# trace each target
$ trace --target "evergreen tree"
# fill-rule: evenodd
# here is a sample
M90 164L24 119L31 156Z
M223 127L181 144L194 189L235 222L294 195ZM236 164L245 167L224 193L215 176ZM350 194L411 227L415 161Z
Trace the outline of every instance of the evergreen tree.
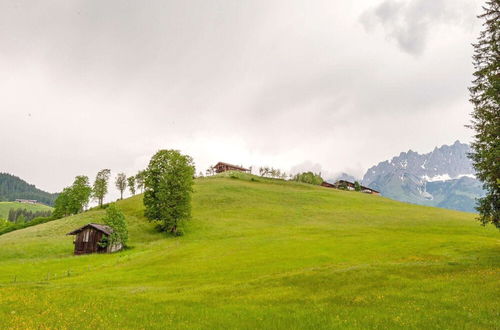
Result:
M14 209L10 209L9 212L8 217L8 221L13 222L15 222L16 218L16 213Z
M0 201L13 201L16 199L29 199L36 200L41 203L48 205L53 205L56 198L58 194L52 194L45 192L26 182L18 177L5 173L0 173Z
M480 33L478 41L474 46L473 64L475 69L473 82L470 88L471 100L474 108L470 127L475 130L474 140L471 145L473 151L470 155L478 178L483 182L483 187L486 192L486 196L480 199L476 208L480 214L479 219L483 224L492 223L500 229L500 0L491 0L486 2L483 14L478 17L484 21L484 28Z
M123 173L118 173L118 174L115 181L116 188L120 191L120 199L123 199L123 193L125 190L127 186L127 178L125 174Z
M93 188L93 191L92 191L94 199L98 201L99 206L102 207L104 198L108 191L108 185L109 179L111 172L109 169L103 169L97 173Z
M361 191L361 186L359 182L357 181L355 181L354 184L355 191Z
M193 178L195 171L194 165L191 157L181 154L176 150L159 150L152 158L146 172L144 201L146 217L157 224L157 228L161 231L166 231L176 235L181 234L180 228L183 221L189 219L191 215L191 197Z

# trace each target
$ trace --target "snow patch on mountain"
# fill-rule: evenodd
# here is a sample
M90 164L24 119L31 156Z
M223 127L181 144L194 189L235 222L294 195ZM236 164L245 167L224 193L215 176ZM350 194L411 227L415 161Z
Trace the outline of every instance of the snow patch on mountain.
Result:
M465 211L474 212L475 199L483 193L480 182L476 179L474 169L468 155L471 151L470 146L457 141L453 144L435 147L433 151L426 154L420 154L411 150L403 152L389 160L383 161L368 169L363 178L362 184L380 191L384 196L402 201L426 205L445 207Z

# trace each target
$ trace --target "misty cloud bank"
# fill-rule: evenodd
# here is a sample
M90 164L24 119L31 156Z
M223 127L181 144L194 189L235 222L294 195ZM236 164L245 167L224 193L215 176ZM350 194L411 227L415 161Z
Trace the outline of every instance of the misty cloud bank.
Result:
M322 173L349 172L359 177L369 166L409 148L425 152L436 146L457 140L468 141L471 133L462 126L468 122L470 107L467 100L467 87L471 78L470 56L478 28L474 19L479 2L442 0L430 1L264 1L117 1L0 2L0 71L0 112L9 124L0 129L1 171L11 172L50 191L56 191L71 183L75 175L86 174L92 178L99 169L106 168L131 174L144 167L153 153L160 148L178 148L194 157L198 173L219 160L254 167L269 165L289 172L294 169L321 169Z

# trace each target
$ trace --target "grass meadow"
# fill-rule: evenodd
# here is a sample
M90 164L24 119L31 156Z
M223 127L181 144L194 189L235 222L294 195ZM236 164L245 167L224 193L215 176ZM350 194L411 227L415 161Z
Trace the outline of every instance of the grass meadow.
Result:
M54 209L52 207L41 204L33 204L14 202L0 202L0 219L7 219L9 214L10 209L25 209L29 211L49 211Z
M186 224L184 236L173 238L156 232L143 216L142 196L138 195L116 203L125 214L129 225L130 249L110 255L73 256L72 237L64 234L88 222L100 222L104 211L96 210L17 231L0 236L0 328L57 328L64 329L97 328L218 329L229 328L310 329L355 328L386 329L500 329L500 233L496 228L479 226L473 214L401 203L381 197L302 184L238 175L196 179L193 197L193 218Z

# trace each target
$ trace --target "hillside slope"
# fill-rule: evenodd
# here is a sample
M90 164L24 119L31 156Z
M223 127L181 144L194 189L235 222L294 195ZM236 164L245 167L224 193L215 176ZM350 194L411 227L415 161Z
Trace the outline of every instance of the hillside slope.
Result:
M7 219L9 212L10 209L26 209L26 210L35 212L36 211L49 211L53 210L53 208L46 205L40 204L30 204L14 202L0 202L0 219Z
M104 211L93 211L0 236L0 328L7 328L199 328L307 328L316 329L339 328L499 328L499 298L500 252L498 230L479 226L472 214L400 203L380 197L295 183L268 180L248 181L249 175L239 178L205 178L196 180L193 202L193 216L183 237L170 238L156 232L144 218L141 195L117 203L129 221L131 250L109 255L72 256L72 238L64 234L87 222L99 222Z
M48 205L53 205L56 198L58 194L52 194L41 190L18 177L10 174L4 173L0 173L0 201L13 201L16 199L29 199L36 200L41 203Z

